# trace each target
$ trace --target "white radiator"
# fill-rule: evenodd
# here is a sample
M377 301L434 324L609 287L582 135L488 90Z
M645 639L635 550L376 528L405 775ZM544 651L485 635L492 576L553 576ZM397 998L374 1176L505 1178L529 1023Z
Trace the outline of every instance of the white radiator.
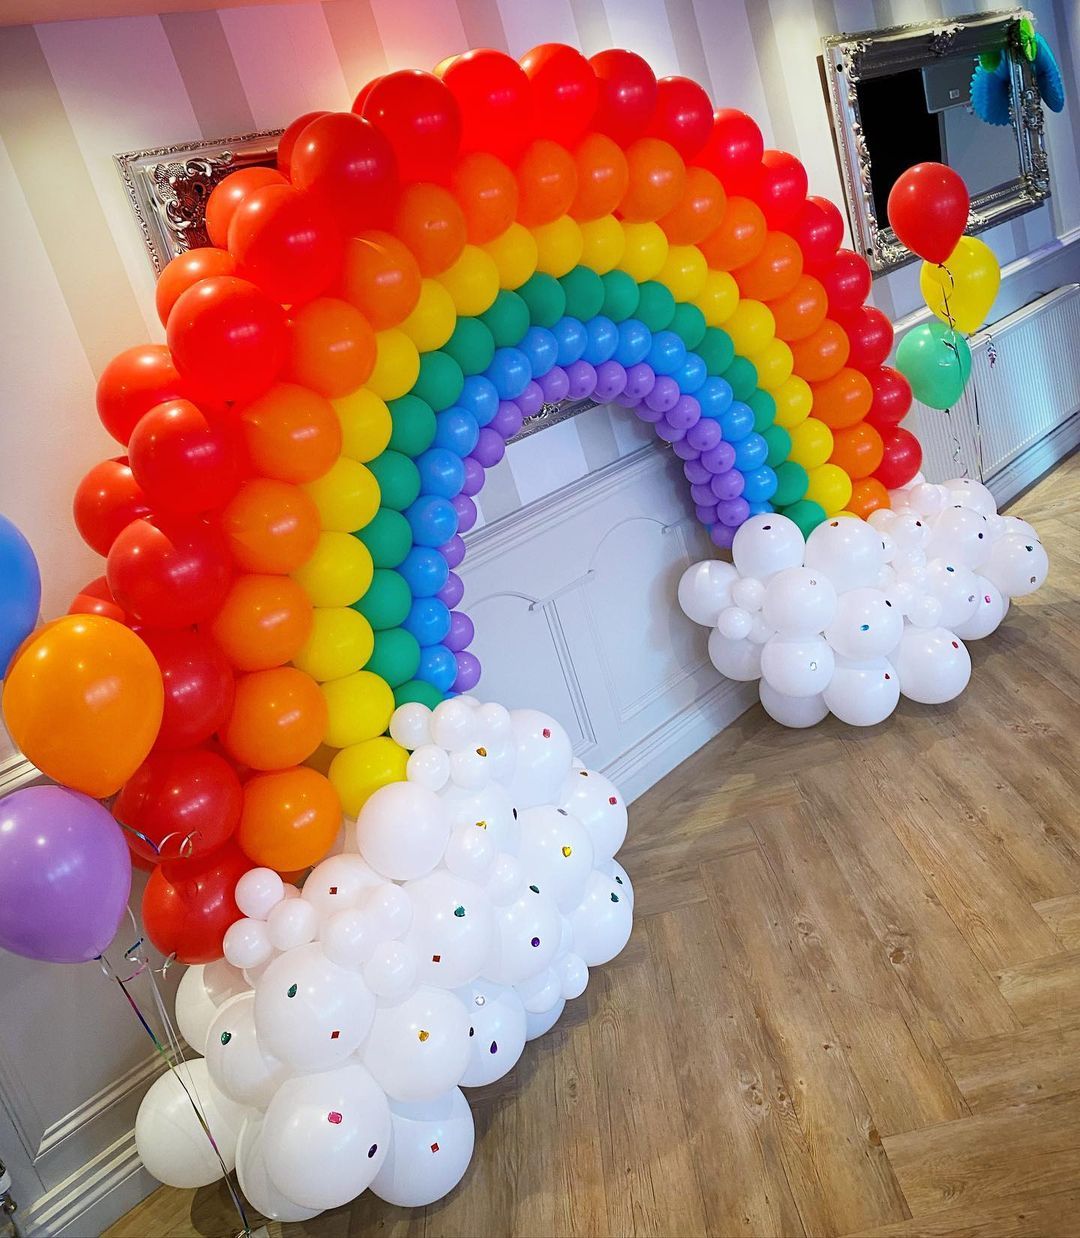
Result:
M940 481L960 475L982 476L1000 505L1008 501L1080 443L1080 322L1080 284L1072 283L1054 290L970 337L972 375L964 394L949 415L916 402L905 425L919 437L924 453L923 470L929 480Z

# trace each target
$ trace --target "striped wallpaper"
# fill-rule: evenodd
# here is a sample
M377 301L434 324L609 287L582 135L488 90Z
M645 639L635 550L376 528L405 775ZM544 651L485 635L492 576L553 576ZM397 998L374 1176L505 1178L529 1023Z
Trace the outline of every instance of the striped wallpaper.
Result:
M27 531L46 575L44 613L53 615L102 565L78 540L68 513L72 491L86 468L115 448L93 416L94 379L112 354L143 339L163 337L153 309L152 272L111 157L116 152L278 126L313 108L347 108L361 83L388 68L428 65L469 46L489 45L519 55L537 42L561 40L591 53L607 45L629 46L646 56L659 74L684 73L701 81L719 104L747 109L760 122L768 144L792 150L805 160L814 192L843 200L816 59L821 35L1004 6L963 0L843 0L324 0L320 3L277 5L0 28L0 270L4 274L0 349L0 507ZM490 520L603 466L653 438L623 410L598 409L514 445L481 494L482 520ZM1072 92L1067 114L1047 117L1056 194L1050 205L990 234L1002 264L1080 226L1076 58L1080 33L1064 21L1075 0L1035 0L1038 25L1057 49ZM894 319L920 305L914 267L875 281L875 298Z

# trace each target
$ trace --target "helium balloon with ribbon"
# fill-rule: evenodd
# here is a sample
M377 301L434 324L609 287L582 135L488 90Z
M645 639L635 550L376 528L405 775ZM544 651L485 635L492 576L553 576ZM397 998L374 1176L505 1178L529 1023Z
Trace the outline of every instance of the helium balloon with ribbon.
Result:
M991 249L980 239L965 236L961 238L944 263L936 265L924 261L920 273L920 289L929 307L940 320L967 333L977 330L986 320L997 294L1001 278L999 264Z
M967 343L958 332L946 325L936 321L916 327L903 338L897 350L897 367L908 380L915 398L931 407L943 410L950 408L960 398L971 372L971 355Z
M956 246L967 224L970 205L969 195L963 180L954 170L940 163L926 162L912 166L900 175L889 194L887 210L889 222L900 241L916 254L929 262L944 263Z

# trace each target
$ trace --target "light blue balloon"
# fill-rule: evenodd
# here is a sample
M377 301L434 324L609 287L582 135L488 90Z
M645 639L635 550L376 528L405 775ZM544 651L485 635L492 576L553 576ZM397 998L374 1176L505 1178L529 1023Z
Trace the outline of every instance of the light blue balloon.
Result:
M5 675L13 654L21 643L34 629L40 609L41 595L40 572L29 542L10 520L0 514L0 679Z

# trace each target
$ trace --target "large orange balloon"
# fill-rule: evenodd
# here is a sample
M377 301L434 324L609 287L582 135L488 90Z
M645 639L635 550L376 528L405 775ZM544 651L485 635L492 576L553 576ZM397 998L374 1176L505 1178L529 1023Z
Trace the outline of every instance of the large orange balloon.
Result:
M158 279L155 291L155 303L159 319L166 326L169 314L177 298L192 285L202 279L222 275L230 276L237 274L237 261L229 251L212 247L200 247L185 252L172 259L163 269Z
M496 156L485 151L475 151L460 158L452 174L451 187L465 218L468 243L482 245L502 234L513 223L517 213L518 197L517 183L512 171Z
M229 225L238 208L250 194L270 185L285 187L288 183L278 170L258 166L240 169L231 173L218 183L207 200L204 218L209 237L213 244L223 250L226 246Z
M813 415L835 431L854 426L864 418L872 403L873 393L868 379L858 371L845 366L831 377L814 385Z
M874 510L891 507L888 491L882 483L872 476L854 482L851 497L848 503L848 510L865 521Z
M620 204L619 212L624 219L635 222L657 220L675 208L684 193L686 182L686 170L682 157L669 143L657 138L646 137L639 139L628 147L626 152L629 174L628 188Z
M766 235L765 242L758 255L735 270L734 274L743 296L766 302L785 296L793 290L802 273L802 255L797 242L784 232L770 231Z
M734 196L728 198L719 224L700 244L710 267L719 270L732 270L753 260L761 251L764 245L767 231L765 217L759 206L748 198Z
M880 433L872 426L863 421L836 431L833 438L833 451L829 461L841 467L854 481L869 478L876 470L883 460L884 446Z
M287 383L279 383L245 408L241 417L246 446L254 470L263 475L285 481L301 483L313 481L328 471L341 452L341 427L332 405L320 395L303 387Z
M813 333L791 344L794 360L794 373L809 382L821 382L835 375L846 363L850 349L848 338L842 328L832 320L826 319Z
M101 615L77 614L56 619L32 635L16 653L3 687L3 717L12 739L34 765L57 782L99 799L114 793L128 780L150 752L162 719L164 696L160 669L149 649L128 627Z
M823 323L828 311L828 298L822 285L815 277L803 274L796 282L793 288L785 295L769 302L769 307L774 315L776 336L789 343L804 339L815 332Z
M451 192L442 186L418 182L402 190L395 213L393 227L395 233L414 256L421 275L431 277L443 273L460 257L467 240L467 224L463 209Z
M342 280L343 296L362 312L375 330L382 330L400 324L414 309L420 296L421 272L417 262L407 243L386 232L371 230L354 237L347 242Z
M672 244L698 244L714 231L720 224L726 208L726 196L722 184L716 176L705 168L693 166L687 168L685 186L682 196L673 208L658 221Z
M622 200L628 187L629 173L627 159L623 151L611 138L599 133L591 133L579 143L574 153L577 177L577 189L568 212L572 217L583 222L598 219L613 212Z
M315 549L320 531L319 512L307 494L297 486L270 478L260 477L247 480L221 514L221 528L234 561L244 571L278 574L290 574L305 563Z
M342 823L342 809L338 794L325 776L312 769L303 766L257 775L244 784L242 813L236 837L243 852L258 865L285 872L308 868L325 857Z
M281 770L301 763L315 752L323 738L327 723L327 706L318 685L307 675L293 667L277 667L244 675L237 680L233 709L220 735L223 747L237 761L256 770Z
M300 308L291 319L287 371L290 378L330 399L340 398L357 390L370 376L374 368L376 355L375 332L365 316L347 301L329 297L321 297Z
M517 166L516 175L519 190L518 221L526 227L530 228L549 223L567 213L575 197L577 186L577 171L573 155L556 142L546 138L533 141L525 151Z
M240 671L258 671L284 665L296 656L310 635L313 622L313 606L304 589L288 576L255 574L237 576L210 627L210 633L230 663Z

